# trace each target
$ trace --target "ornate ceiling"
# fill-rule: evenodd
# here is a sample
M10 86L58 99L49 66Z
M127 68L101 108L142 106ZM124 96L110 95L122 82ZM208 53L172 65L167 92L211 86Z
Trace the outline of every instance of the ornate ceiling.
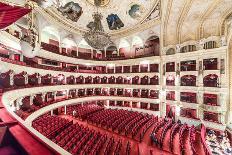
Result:
M173 45L185 42L194 40L198 40L212 36L218 36L222 34L221 29L223 22L228 14L232 13L232 0L166 0L162 3L163 7L162 10L168 10L163 13L163 25L162 23L164 36L163 35L164 46Z
M166 47L166 46L179 44L190 41L196 41L213 36L217 36L224 35L224 22L227 17L232 14L232 0L159 0L106 0L100 0L101 6L99 9L103 16L102 22L105 31L109 33L114 38L120 38L138 34L139 32L156 27L159 25L161 29L156 29L155 33L160 34L161 42L161 46ZM71 1L78 4L82 9L79 19L78 17L76 23L60 12L55 5L46 9L39 7L35 7L35 11L46 19L51 25L55 25L61 29L66 30L70 33L77 34L81 34L87 30L86 25L93 20L91 15L96 11L96 7L92 4L94 0L49 0L52 1L59 1L59 7L63 6ZM26 1L24 0L0 0L3 1L12 1L13 4L19 3L19 1ZM109 21L114 21L115 23L110 22L106 22L109 15ZM41 0L33 0L37 2ZM116 23L119 23L114 26L113 25Z
M135 32L141 29L142 30L150 27L154 25L160 21L160 4L158 0L125 0L121 1L115 0L101 0L101 5L98 10L103 16L102 23L105 31L112 36L119 36L127 34L130 32ZM49 21L53 21L57 23L64 28L71 30L76 33L80 33L88 30L86 26L92 21L93 21L92 14L97 11L96 6L92 4L94 0L60 0L56 6L54 5L45 9L38 7L35 8L39 13L44 15ZM68 7L74 7L72 8L76 13L70 11ZM145 23L149 23L148 26L143 26L147 24Z

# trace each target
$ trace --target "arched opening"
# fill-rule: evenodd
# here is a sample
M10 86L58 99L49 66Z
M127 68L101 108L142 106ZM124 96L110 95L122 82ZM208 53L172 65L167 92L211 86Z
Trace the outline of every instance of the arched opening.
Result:
M204 47L202 48L207 49L211 49L219 47L218 46L216 41L209 41L205 43L204 42Z
M113 58L117 57L118 53L118 50L116 46L109 46L108 48L107 46L106 52L106 56L104 57L109 58Z
M59 47L60 43L59 30L57 28L50 26L48 26L44 28L41 33L41 47L45 50L56 53L59 53Z
M176 53L174 48L170 48L166 51L166 55L174 55Z
M130 55L130 46L129 42L125 39L121 39L119 45L119 55L122 57L130 57L131 53Z
M61 45L62 51L62 55L69 55L67 56L77 57L77 45L73 39L71 38L66 38L62 40Z
M196 51L196 45L188 45L186 46L185 46L180 49L180 53L183 53Z
M152 36L150 37L145 41L144 46L144 55L151 56L159 56L160 54L160 44L159 37L157 36Z
M90 59L92 56L92 50L91 46L89 46L87 42L83 39L82 39L79 44L78 47L78 57L81 58L86 59Z
M41 32L41 42L48 43L54 45L59 46L60 39L59 34L59 30L57 28L50 26L46 26Z

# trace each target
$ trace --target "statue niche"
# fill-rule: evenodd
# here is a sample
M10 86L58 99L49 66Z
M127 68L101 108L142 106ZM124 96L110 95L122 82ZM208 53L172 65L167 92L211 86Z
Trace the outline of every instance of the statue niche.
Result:
M78 3L74 3L72 0L71 2L69 2L63 6L59 7L58 10L59 11L63 14L62 15L71 20L74 22L77 22L80 17L82 14L83 13L82 8Z

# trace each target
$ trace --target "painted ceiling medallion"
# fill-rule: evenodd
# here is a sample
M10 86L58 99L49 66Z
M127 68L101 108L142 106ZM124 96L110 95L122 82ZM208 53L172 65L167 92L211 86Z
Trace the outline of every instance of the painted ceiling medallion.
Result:
M109 4L110 0L98 0L99 6L102 7L107 6ZM95 0L87 0L90 4L95 5Z
M65 5L58 8L58 12L59 10L62 14L62 15L71 20L74 22L77 22L80 17L82 14L83 13L82 8L78 3L75 3L72 1L65 4Z
M136 19L140 18L144 12L144 9L141 5L135 4L131 6L129 11L128 12L131 18Z
M124 27L124 25L120 18L119 18L117 14L111 14L106 18L107 20L108 26L110 30L117 30L123 27Z

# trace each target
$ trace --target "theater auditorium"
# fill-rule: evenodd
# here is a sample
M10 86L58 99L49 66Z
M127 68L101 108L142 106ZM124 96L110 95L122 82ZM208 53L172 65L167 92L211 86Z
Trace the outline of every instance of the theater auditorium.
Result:
M232 0L0 0L0 155L232 155Z

